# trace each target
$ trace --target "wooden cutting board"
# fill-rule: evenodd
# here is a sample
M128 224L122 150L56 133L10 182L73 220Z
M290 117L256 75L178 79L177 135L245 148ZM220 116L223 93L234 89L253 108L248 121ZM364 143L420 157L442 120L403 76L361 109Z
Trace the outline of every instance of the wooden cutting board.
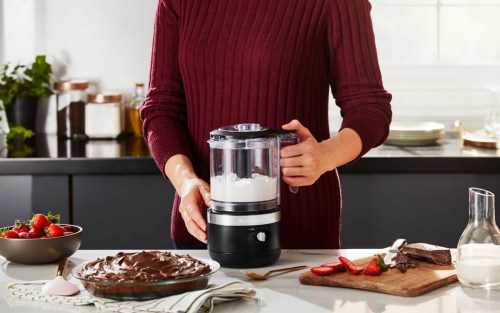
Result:
M344 287L368 290L380 292L406 297L415 297L457 281L456 269L454 265L442 266L432 264L425 262L420 262L418 267L414 269L408 269L405 273L401 273L399 269L395 268L379 276L365 275L362 273L358 275L354 275L348 271L347 272L333 273L329 275L321 276L314 274L309 271L300 275L299 279L302 284ZM356 266L366 267L374 257L369 257L353 261Z

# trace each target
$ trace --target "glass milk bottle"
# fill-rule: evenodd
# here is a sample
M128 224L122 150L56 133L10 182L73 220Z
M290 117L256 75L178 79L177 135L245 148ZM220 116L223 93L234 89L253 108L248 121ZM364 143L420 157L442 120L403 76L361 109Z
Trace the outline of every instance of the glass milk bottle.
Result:
M486 190L475 188L469 188L469 208L470 214L468 226L464 231L458 243L456 267L458 279L463 283L467 285L481 287L492 287L500 285L500 231L495 222L494 203L494 194Z

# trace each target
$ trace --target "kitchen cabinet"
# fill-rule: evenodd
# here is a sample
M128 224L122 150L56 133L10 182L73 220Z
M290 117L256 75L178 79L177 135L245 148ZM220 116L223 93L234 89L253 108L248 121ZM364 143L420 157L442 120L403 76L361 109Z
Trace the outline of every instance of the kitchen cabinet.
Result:
M0 227L2 227L14 224L14 220L18 219L22 221L32 219L32 213L42 213L46 214L50 211L55 214L61 214L61 223L70 223L70 208L69 195L68 176L32 175L0 175Z
M174 247L170 235L170 219L174 194L174 187L160 175L74 175L72 179L73 217L73 223L84 228L84 237L81 248L86 249L170 249Z

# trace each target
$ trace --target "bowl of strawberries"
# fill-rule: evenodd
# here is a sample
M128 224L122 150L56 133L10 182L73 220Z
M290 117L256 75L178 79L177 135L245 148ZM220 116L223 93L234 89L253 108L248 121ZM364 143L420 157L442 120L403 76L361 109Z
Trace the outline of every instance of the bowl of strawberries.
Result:
M60 219L60 215L52 215L50 211L47 215L39 214L33 214L33 219L27 222L21 222L16 220L14 226L7 227L0 230L0 255L9 261L25 264L38 264L56 262L73 254L79 249L82 241L83 230L80 226L59 224Z

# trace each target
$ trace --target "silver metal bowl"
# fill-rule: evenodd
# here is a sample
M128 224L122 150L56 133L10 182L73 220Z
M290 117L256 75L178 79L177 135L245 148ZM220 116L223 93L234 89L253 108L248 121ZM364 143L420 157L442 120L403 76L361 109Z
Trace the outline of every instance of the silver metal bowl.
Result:
M83 230L81 227L72 225L72 229L73 235L41 239L16 239L0 238L0 255L9 261L25 264L39 264L56 262L72 255L78 250L82 242Z

